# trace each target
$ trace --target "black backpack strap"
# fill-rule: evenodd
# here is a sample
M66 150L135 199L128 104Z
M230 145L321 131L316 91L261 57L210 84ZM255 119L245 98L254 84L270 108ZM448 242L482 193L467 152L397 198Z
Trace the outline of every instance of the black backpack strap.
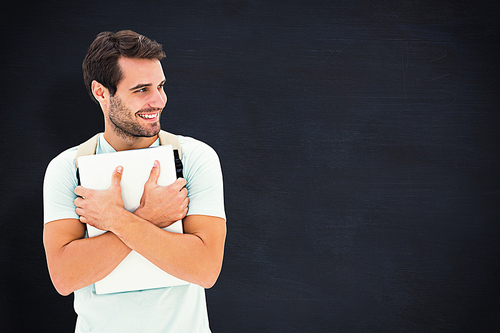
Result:
M173 150L175 165L177 178L184 178L183 175L183 165L181 160L179 156L179 151L176 149Z

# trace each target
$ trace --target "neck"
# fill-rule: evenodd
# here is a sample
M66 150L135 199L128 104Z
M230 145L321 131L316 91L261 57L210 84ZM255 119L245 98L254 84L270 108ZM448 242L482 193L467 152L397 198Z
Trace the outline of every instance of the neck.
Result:
M115 133L109 133L109 131L105 131L104 136L106 140L116 151L120 151L136 149L146 148L150 146L158 139L158 135L151 137L143 137L123 136L125 135L120 136Z

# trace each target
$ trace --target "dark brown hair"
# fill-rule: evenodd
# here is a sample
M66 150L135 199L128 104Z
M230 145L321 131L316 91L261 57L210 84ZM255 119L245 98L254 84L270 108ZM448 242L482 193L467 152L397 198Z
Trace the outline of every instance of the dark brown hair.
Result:
M100 83L110 91L111 97L116 93L117 87L122 78L122 73L117 60L122 57L141 59L156 59L160 60L166 56L162 49L162 45L144 36L130 30L125 30L114 33L106 31L99 34L90 46L84 59L82 66L85 85L92 99L97 102L92 92L92 81L95 80Z

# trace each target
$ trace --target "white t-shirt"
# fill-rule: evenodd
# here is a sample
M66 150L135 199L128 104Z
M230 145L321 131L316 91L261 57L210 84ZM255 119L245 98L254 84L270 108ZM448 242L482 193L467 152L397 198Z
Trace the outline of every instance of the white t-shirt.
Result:
M102 295L97 295L93 284L74 292L74 305L78 318L75 332L184 332L203 333L210 332L206 307L204 288L194 284L180 286ZM188 137L178 136L183 155L183 173L187 183L189 202L188 215L205 215L225 218L222 175L219 159L215 151L203 142ZM74 201L76 197L74 190L78 184L76 176L75 158L78 147L73 147L63 152L52 160L47 168L44 181L44 224L61 219L79 218L75 211ZM96 154L115 152L109 143L100 134ZM158 140L151 146L159 146Z

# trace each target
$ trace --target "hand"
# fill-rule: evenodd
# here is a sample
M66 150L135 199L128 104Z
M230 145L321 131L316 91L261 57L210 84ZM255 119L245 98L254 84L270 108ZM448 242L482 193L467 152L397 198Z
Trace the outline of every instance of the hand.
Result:
M134 213L138 216L152 223L161 228L167 227L173 223L184 218L188 211L189 200L187 197L188 192L185 186L187 181L182 178L178 178L175 182L168 186L159 186L157 183L160 173L160 166L158 161L155 161L154 165L151 171L150 176L144 187L144 191L141 200L140 205Z
M101 191L87 189L81 186L77 187L73 192L79 197L74 200L74 203L76 207L76 212L80 217L80 221L87 224L102 230L109 231L111 228L113 223L116 219L117 214L120 210L124 210L124 203L122 198L120 182L122 177L123 168L120 166L115 169L112 175L111 185L107 190Z

